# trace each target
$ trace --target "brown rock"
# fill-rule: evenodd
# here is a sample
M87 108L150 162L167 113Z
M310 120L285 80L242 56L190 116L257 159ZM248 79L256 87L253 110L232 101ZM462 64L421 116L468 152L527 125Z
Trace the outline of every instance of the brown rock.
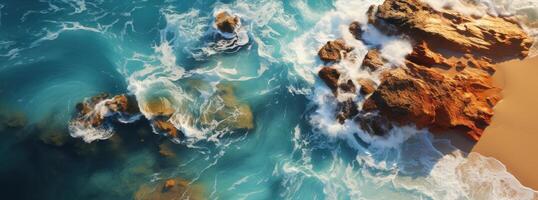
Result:
M353 48L346 45L344 41L340 39L337 40L331 41L330 41L325 44L318 52L318 55L321 60L327 63L330 62L338 62L342 59L347 56L347 54L353 50Z
M379 111L381 117L402 124L412 124L437 130L455 129L464 130L473 140L478 140L484 130L489 124L493 115L493 107L500 99L500 89L494 86L491 76L495 71L493 65L500 61L525 57L532 41L519 25L508 19L486 15L481 17L468 16L449 10L437 11L418 0L387 0L377 9L372 7L369 11L369 22L387 34L404 34L414 43L413 52L406 57L405 65L383 72L381 78L381 83L375 92L364 102L363 111ZM362 65L374 71L385 63L374 50L370 50ZM367 120L357 117L362 128L370 132L383 132L377 127L369 127L371 120Z
M360 40L362 39L362 35L364 31L363 31L360 23L356 21L353 21L349 26L349 30L352 35L358 40Z
M167 181L166 179L163 189L168 190L172 188L176 185L176 181L173 179L168 179Z
M340 76L340 73L335 68L329 67L323 67L318 73L318 75L324 82L332 91L335 95L336 94L338 85L338 80Z
M358 82L360 86L361 86L360 91L361 94L366 95L373 93L376 89L376 83L370 79L359 79Z
M400 69L397 69L385 74L382 79L382 83L377 90L365 103L365 111L371 111L372 107L371 104L374 104L376 109L380 110L383 115L401 123L409 123L412 119L419 127L423 127L434 122L435 109L432 97L428 95L428 87L422 81L408 77L405 71Z
M178 131L174 125L170 122L168 120L160 119L155 119L153 120L152 121L152 125L156 132L159 133L163 133L171 137L178 137Z
M382 59L381 54L378 49L373 49L369 51L368 52L364 58L361 67L363 69L367 69L372 72L377 70L383 66L385 62L383 58Z
M491 16L486 14L480 17L464 15L456 11L450 10L437 11L432 8L426 3L419 0L387 0L381 5L380 5L375 13L374 25L382 30L395 29L411 37L416 40L424 40L435 48L444 48L462 53L471 53L475 55L482 54L492 60L497 62L509 59L526 57L532 44L532 40L522 29L520 25L506 18Z
M131 95L127 95L124 94L115 96L108 102L106 104L109 109L114 112L121 112L131 114L135 114L140 112L138 106L138 104L135 97Z
M215 21L215 25L219 31L220 30L222 32L229 33L233 33L237 27L237 26L239 22L239 17L232 15L227 12L221 12L216 16Z
M90 98L86 99L82 102L76 104L75 108L76 112L73 121L77 122L84 126L93 127L97 127L101 126L104 122L105 116L101 116L101 108L95 110L97 105L105 100L104 104L110 113L120 113L124 115L135 115L140 113L136 99L134 96L122 94L109 98L110 94L102 93L97 95Z

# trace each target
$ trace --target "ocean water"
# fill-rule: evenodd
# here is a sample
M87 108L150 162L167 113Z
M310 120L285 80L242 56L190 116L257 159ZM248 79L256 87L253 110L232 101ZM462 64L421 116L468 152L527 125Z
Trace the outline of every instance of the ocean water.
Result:
M0 152L0 189L3 199L132 199L141 185L178 177L187 180L192 187L200 187L205 199L526 199L538 199L537 192L520 184L499 161L475 153L467 154L453 147L448 140L434 139L431 133L411 127L397 127L384 137L372 136L363 132L350 122L341 125L334 119L335 99L316 75L322 64L317 57L317 50L328 40L343 38L355 48L355 53L361 57L369 47L353 39L346 27L352 21L366 22L365 12L371 4L380 4L383 0L293 0L287 1L265 0L135 0L131 1L85 0L0 0ZM178 110L171 122L186 135L181 140L173 140L154 133L147 120L143 119L129 123L116 122L110 130L73 130L69 123L77 102L103 92L114 94L129 93L135 95L140 105L155 97L167 99ZM215 102L211 97L218 83L232 84L237 99L251 107L255 128L247 132L236 132L200 125L201 108ZM397 65L411 49L410 42L388 37L371 28L364 36L370 43L381 45L383 57ZM531 1L484 1L485 11L496 14L517 13L535 20L538 15L538 3ZM221 11L227 11L241 17L241 25L233 44L219 42L219 36L213 25L214 16ZM379 82L377 75L362 71L351 63L344 62L337 66L353 78L367 77ZM168 149L176 154L172 159L158 154L161 149ZM528 26L529 33L535 37L538 32ZM355 99L359 106L363 99Z

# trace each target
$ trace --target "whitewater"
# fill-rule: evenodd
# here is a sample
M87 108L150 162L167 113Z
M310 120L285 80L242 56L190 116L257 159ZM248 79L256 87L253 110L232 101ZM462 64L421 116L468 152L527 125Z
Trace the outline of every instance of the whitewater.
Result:
M366 12L371 5L381 4L384 0L293 0L287 1L265 0L200 0L196 1L168 0L157 1L57 0L22 1L18 0L0 0L0 105L25 114L31 127L44 125L67 128L66 134L89 145L120 140L126 147L117 158L109 154L75 159L68 153L61 153L69 148L40 146L31 151L20 146L37 144L27 141L45 134L28 127L15 137L2 141L0 151L0 167L2 177L8 177L0 185L0 190L15 196L26 182L36 182L36 194L25 194L24 199L131 199L141 184L161 181L171 177L181 177L194 186L201 186L206 199L422 199L443 200L466 199L538 199L538 192L524 186L497 159L459 150L446 139L437 139L428 131L409 126L393 128L385 137L375 136L363 131L351 120L341 124L333 117L337 102L331 91L316 75L323 65L317 56L318 49L328 41L341 38L354 47L354 54L362 59L370 47L354 38L347 28L352 21L367 22ZM124 118L112 126L103 128L86 128L70 121L77 102L102 92L117 94L127 93L136 96L142 115ZM223 107L223 100L213 98L219 84L233 85L236 99L251 106L255 128L244 133L223 129L219 122L204 124L200 119L208 105ZM469 10L458 0L424 0L435 8L452 7L462 13L502 15L519 14L530 20L538 20L538 2L531 0L504 1L500 0L476 0L483 10ZM397 67L412 50L409 41L385 35L371 26L363 35L368 44L380 47L382 57L391 62L383 68ZM170 121L186 137L170 139L156 133L143 119L155 117L143 105L156 97L176 110ZM216 14L223 11L233 13L241 19L240 27L233 36L219 32L213 24ZM351 79L368 78L379 84L379 74L363 70L354 62L343 61L335 66ZM177 158L165 160L156 152L152 142L140 141L142 130L149 130L156 143L165 144L177 150ZM531 36L538 39L538 28L525 27ZM359 97L353 100L361 109L364 99ZM108 110L99 107L102 117L111 115ZM219 41L219 36L230 40Z

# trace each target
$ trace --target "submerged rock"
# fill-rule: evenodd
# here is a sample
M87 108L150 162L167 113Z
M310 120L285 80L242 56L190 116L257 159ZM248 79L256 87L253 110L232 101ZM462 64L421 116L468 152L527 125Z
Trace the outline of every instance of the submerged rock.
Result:
M374 26L388 34L404 34L414 44L413 51L406 58L403 66L385 71L381 74L381 83L375 92L364 102L364 111L379 111L382 116L402 124L411 124L436 130L453 129L464 129L471 138L475 140L479 139L483 131L490 123L493 113L493 107L500 99L500 89L494 86L491 75L495 72L494 64L505 60L523 58L527 55L532 41L519 25L503 17L496 17L488 15L480 16L469 16L450 10L436 10L419 0L387 0L377 9L370 9L369 20ZM380 59L376 49L369 51L362 65L371 70L377 70L386 62Z
M159 145L159 154L164 157L171 158L175 157L176 155L176 154L172 148L172 147L170 142L165 142Z
M11 113L6 113L7 116L2 116L0 117L2 120L3 125L7 128L17 129L18 128L22 128L26 126L28 122L25 113L21 112L13 112Z
M253 115L250 106L247 104L239 102L235 96L233 88L231 84L221 84L223 83L217 85L217 90L210 103L204 110L201 117L201 123L205 126L213 127L213 130L219 131L226 130L248 130L254 128Z
M172 178L164 181L160 181L156 183L150 183L140 186L134 195L134 200L164 200L181 199L200 200L204 199L203 196L203 192L200 186L196 185L192 185L187 181L180 178Z
M339 39L337 40L327 42L318 52L318 55L321 60L325 62L338 62L347 56L347 54L351 52L353 48L346 45L344 41L344 40Z
M234 33L239 24L239 17L229 14L230 13L224 11L217 14L215 18L215 25L218 30L224 33Z
M156 97L142 103L141 108L145 113L146 117L150 118L163 117L170 118L176 111L169 99L162 97Z

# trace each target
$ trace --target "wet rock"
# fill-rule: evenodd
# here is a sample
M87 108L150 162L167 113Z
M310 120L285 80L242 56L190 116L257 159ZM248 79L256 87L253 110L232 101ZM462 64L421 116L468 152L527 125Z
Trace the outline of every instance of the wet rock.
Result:
M237 27L239 23L239 17L232 15L227 12L221 12L217 14L215 20L215 25L219 31L226 33L233 33Z
M161 118L159 119L155 119L151 121L152 125L152 126L157 133L164 134L171 137L176 138L180 135L178 135L178 131L177 128L169 121Z
M337 89L338 84L338 80L340 76L340 74L337 69L336 69L332 67L323 67L318 73L318 75L324 82L332 91L335 95L336 94L338 87Z
M127 95L123 94L119 95L109 98L110 94L102 93L87 99L82 102L76 104L75 109L76 111L74 119L72 121L80 125L88 127L98 127L102 125L107 117L117 117L122 116L122 117L138 115L139 113L138 105L134 96Z
M339 87L340 91L344 93L354 93L352 94L356 93L356 87L353 82L354 81L349 80L345 82L340 84Z
M163 117L168 118L172 116L176 111L176 110L173 106L171 101L164 97L155 97L144 102L141 106L143 111L146 113L147 117L151 119L157 117Z
M227 83L221 83L217 85L217 90L211 100L213 101L205 108L201 118L202 125L209 127L216 131L241 130L249 130L254 128L253 115L250 106L237 100L232 85Z
M122 95L118 95L113 97L110 101L106 102L106 104L107 108L111 110L113 112L118 112L130 114L136 114L140 112L138 106L138 104L135 97L131 95L127 95L123 94Z
M366 114L362 114L358 116L355 118L355 122L359 125L361 129L371 134L381 136L386 135L392 128L393 127L391 123L384 117L375 114L371 114L370 113Z
M318 52L318 55L321 60L327 63L332 62L338 62L342 59L346 57L353 49L353 48L346 45L344 41L345 40L337 39L339 40L330 41L325 44Z
M385 60L381 57L381 55L380 51L376 49L371 49L373 50L369 50L363 60L361 67L362 69L366 69L372 72L376 71L381 68L385 64Z
M179 178L172 178L165 181L155 183L151 183L145 184L139 187L134 196L134 200L161 200L182 199L199 200L203 199L203 192L201 187L197 185L192 185L187 181L183 179Z
M364 31L362 28L360 23L356 21L353 21L349 26L349 30L352 35L358 40L360 40L362 39L362 35Z
M431 96L427 95L429 91L425 83L409 77L404 70L398 69L385 74L382 79L383 81L376 91L365 103L363 107L365 111L380 110L383 115L386 116L392 120L403 123L412 122L416 123L419 127L423 127L433 122L435 117L435 108L433 100Z
M435 10L426 3L419 0L386 0L375 12L375 19L373 24L382 30L391 29L395 29L399 32L407 35L417 40L425 40L427 43L436 47L441 47L458 52L477 54L482 54L494 61L499 61L516 58L523 58L527 56L533 41L522 29L520 25L509 19L502 17L497 17L486 14L482 16L472 16L463 14L453 10Z
M360 86L360 92L361 94L366 95L373 93L376 89L376 83L370 79L359 79L358 82Z
M483 131L489 124L493 115L493 107L500 99L500 89L495 87L491 77L495 70L493 65L504 60L522 58L527 55L532 40L522 29L518 24L504 18L487 15L481 16L469 16L450 10L436 10L419 0L387 0L378 7L369 9L369 22L388 35L403 35L413 43L413 50L406 58L403 66L383 71L381 77L381 83L375 91L364 103L362 110L373 113L379 112L380 116L400 124L414 124L421 128L428 128L437 130L456 129L465 131L469 137L475 140L479 139ZM378 70L386 63L375 50L370 50L364 60L363 66L373 71ZM377 132L375 127L370 127L371 131Z
M337 119L339 123L343 124L344 123L346 119L351 119L359 113L358 108L355 102L351 99L347 99L347 100L343 102L339 102L337 108L338 112L336 118Z

